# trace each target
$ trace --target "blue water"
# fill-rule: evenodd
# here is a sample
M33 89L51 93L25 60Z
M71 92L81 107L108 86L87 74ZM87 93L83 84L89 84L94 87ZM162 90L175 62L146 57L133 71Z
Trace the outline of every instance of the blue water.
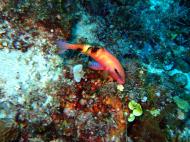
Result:
M95 1L91 0L85 1L68 0L64 1L53 0L45 1L17 0L19 1L3 0L0 3L0 133L0 141L4 142L17 141L80 141L89 142L93 141L102 142L123 142L127 141L138 142L164 142L173 141L186 142L190 141L190 40L189 36L190 32L190 22L189 18L190 14L190 2L186 0L136 0L132 1L122 0L117 0ZM119 61L125 73L125 84L118 84L117 78L121 77L121 73L116 64L111 63L114 59L110 57L106 58L105 52L99 52L103 47ZM81 49L89 47L83 54L77 47L75 50L65 50L60 53L56 43L61 39L66 43L81 45ZM92 57L96 59L102 58L107 59L98 63L93 61ZM96 66L96 70L88 67L91 62ZM94 53L96 57L89 53L96 47L98 47ZM100 71L97 65L102 66Z

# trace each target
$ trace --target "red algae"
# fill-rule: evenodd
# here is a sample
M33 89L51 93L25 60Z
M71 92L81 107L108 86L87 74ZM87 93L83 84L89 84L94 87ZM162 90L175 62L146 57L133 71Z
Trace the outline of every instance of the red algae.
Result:
M115 136L120 137L118 136L123 135L126 129L126 122L123 111L122 103L120 99L116 97L106 97L104 100L105 104L109 106L110 104L111 108L111 111L114 112L114 117L117 124L117 127L116 128L112 128L110 131L111 136Z
M190 1L186 0L182 1L177 1L171 0L165 3L161 2L155 4L150 0L145 2L139 1L125 1L121 0L101 2L97 1L80 1L76 2L70 1L51 1L38 0L34 2L30 0L0 0L0 46L2 61L2 71L0 81L0 87L1 101L0 105L2 117L0 121L0 141L52 141L99 142L118 142L133 141L137 142L182 141L189 141L190 134L189 129L189 113L176 103L175 98L179 98L188 104L190 90L188 81L189 77L190 54L189 49L190 42L189 37L189 13ZM74 51L69 51L59 56L57 50L55 42L60 38L73 43L88 44L93 46L98 45L104 46L118 58L124 67L127 77L127 81L123 86L119 88L113 78L103 71L90 71L86 66L90 60L86 57ZM76 64L80 64L84 65L84 76L80 82L76 82L70 68ZM133 101L141 107L140 113L130 108L134 107L128 104ZM17 65L13 69L7 65ZM140 118L135 117L143 112ZM15 86L8 86L13 84L16 82ZM14 125L6 125L11 122ZM59 71L59 77L56 76ZM130 116L134 116L130 120ZM25 57L29 53L31 54Z
M63 130L63 136L68 135L80 141L90 142L95 141L102 142L106 140L110 141L112 138L116 138L122 140L125 136L127 124L126 119L124 113L127 108L125 108L121 99L113 94L110 94L106 91L105 94L98 94L98 90L102 89L107 83L98 79L102 75L98 74L94 74L94 71L89 71L85 74L85 78L89 78L86 80L82 79L80 83L74 83L74 85L63 85L54 96L57 97L60 102L59 111L54 113L52 116L53 122L58 125L66 121L67 125ZM77 133L77 136L73 135Z

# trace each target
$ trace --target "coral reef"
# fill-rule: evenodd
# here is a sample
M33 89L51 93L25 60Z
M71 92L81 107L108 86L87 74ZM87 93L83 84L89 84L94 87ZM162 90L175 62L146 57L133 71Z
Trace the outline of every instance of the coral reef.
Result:
M0 141L4 142L15 141L52 141L63 141L90 142L94 141L101 142L148 142L189 141L190 137L190 121L189 117L190 107L190 43L189 36L190 32L189 28L190 2L186 0L152 0L140 1L114 0L104 1L50 0L46 1L40 0L36 1L30 0L1 0L0 3ZM122 85L117 84L109 74L105 71L92 70L88 67L88 63L92 61L90 58L74 51L66 51L60 55L55 44L58 39L62 39L71 43L79 43L103 46L121 62L126 74L126 83Z

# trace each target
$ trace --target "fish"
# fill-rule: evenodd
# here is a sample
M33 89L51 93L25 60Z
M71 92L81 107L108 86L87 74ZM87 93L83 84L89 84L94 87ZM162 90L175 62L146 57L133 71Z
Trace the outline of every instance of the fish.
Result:
M107 71L110 76L119 84L125 84L125 73L123 68L121 64L118 59L107 50L101 46L85 44L74 44L68 43L63 40L60 40L56 41L56 43L59 48L59 49L58 53L61 54L67 50L69 49L78 51L89 56L96 61L89 63L89 67L94 70L102 70Z

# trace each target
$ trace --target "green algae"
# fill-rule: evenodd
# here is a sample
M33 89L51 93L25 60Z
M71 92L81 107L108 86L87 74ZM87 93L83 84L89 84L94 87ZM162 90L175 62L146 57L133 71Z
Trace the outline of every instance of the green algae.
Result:
M188 112L190 109L190 105L187 101L182 99L178 96L175 96L173 99L176 104L178 107L179 108L185 112Z
M128 120L130 122L134 121L134 120L136 116L140 116L144 113L143 112L142 108L140 104L133 100L129 102L128 106L131 111L132 109L132 113L129 115Z

